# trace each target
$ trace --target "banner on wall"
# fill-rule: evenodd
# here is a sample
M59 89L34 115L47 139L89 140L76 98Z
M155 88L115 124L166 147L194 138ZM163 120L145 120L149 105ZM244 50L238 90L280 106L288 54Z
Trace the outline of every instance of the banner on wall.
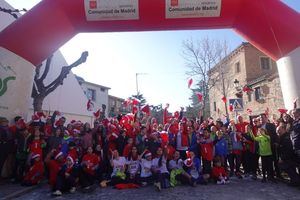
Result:
M139 10L138 1L140 0L85 0L84 2L86 17L87 21L101 21L120 20L138 20L139 18Z
M222 0L166 0L166 18L192 18L211 17L220 17Z
M34 66L30 63L12 52L0 47L0 115L9 119L13 119L15 116L19 115L25 118L27 114L29 109L29 105L31 97L32 88L34 72Z

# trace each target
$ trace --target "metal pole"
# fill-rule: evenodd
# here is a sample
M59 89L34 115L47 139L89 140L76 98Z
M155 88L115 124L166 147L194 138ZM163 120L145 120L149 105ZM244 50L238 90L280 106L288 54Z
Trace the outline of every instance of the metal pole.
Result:
M138 85L138 73L136 73L136 88L137 96L139 94Z

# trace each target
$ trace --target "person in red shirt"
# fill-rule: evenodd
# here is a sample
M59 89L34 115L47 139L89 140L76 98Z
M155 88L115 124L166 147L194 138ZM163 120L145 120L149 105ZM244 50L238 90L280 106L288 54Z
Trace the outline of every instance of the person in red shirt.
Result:
M87 152L83 157L82 159L80 172L79 176L81 185L85 191L89 190L94 183L95 179L96 172L98 168L100 163L100 159L99 156L93 153L93 149L92 147L88 147Z
M33 140L30 142L29 147L29 151L30 154L29 157L30 160L33 155L37 155L37 154L41 156L42 159L43 157L43 149L45 146L45 141L41 138L41 134L42 134L40 130L42 125L42 123L40 122L34 122L32 123L33 131Z
M65 161L63 156L63 152L58 152L54 149L52 149L52 151L48 153L48 154L45 159L45 163L47 166L49 170L49 180L48 182L54 192L54 189L56 182L58 174L64 164Z
M200 144L201 154L203 166L203 174L210 174L211 172L211 167L214 154L214 145L212 140L210 137L210 133L208 129L204 129L203 131L203 135L200 139Z
M128 138L127 143L124 148L123 151L122 155L125 157L128 157L129 154L133 145L133 138Z
M22 183L23 186L30 186L39 184L42 179L43 179L44 171L44 166L42 161L41 160L41 156L38 154L36 154L32 156L33 164L30 168L29 170L24 177L24 179Z
M212 169L212 175L211 173L212 178L216 181L217 184L225 184L229 183L228 180L228 176L224 168L223 166L222 168L222 163L220 157L215 157L214 162L214 167Z

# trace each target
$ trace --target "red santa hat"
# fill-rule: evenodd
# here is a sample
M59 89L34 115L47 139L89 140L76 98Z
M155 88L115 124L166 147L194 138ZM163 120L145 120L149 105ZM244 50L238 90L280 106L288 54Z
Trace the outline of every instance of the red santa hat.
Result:
M190 167L194 164L193 163L192 159L189 158L184 161L185 166Z
M74 163L74 159L70 156L69 156L66 158L70 160L73 165Z
M54 159L56 160L60 157L63 156L63 152L59 152L55 155Z
M152 155L152 153L151 152L147 150L145 153L145 157L153 156Z
M32 159L36 159L36 158L40 157L40 154L36 154L32 156Z
M288 110L283 108L279 108L278 111L279 112L282 114L284 114L288 112Z

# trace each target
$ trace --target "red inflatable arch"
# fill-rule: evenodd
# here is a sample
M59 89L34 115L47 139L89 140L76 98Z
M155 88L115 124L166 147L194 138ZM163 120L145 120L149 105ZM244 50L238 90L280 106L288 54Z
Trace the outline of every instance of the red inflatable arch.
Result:
M80 32L110 32L133 31L177 30L232 28L255 46L277 61L288 56L296 50L299 58L300 50L300 20L299 13L287 6L279 0L206 0L206 2L221 2L220 12L217 16L182 17L167 17L168 8L166 2L172 3L175 8L179 3L186 2L194 3L200 0L130 0L137 3L138 16L136 19L88 21L86 17L86 12L85 3L93 9L104 0L44 0L0 33L0 46L16 54L35 65L39 64L66 42ZM300 94L299 88L300 83L299 78L293 76L295 70L294 55L288 69L292 72L284 78L280 77L281 81L289 81L289 85L293 91L288 100ZM283 88L284 97L288 89ZM113 0L117 3L121 0Z

